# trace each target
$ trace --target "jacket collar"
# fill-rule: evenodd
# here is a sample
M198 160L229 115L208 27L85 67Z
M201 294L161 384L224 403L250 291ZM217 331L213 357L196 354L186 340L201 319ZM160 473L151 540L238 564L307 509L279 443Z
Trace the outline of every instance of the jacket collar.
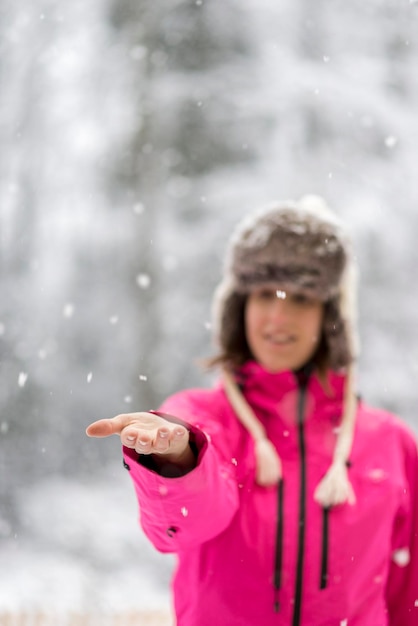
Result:
M276 373L269 372L256 361L247 361L237 372L237 381L247 400L256 412L269 416L273 416L278 413L289 413L290 406L295 404L299 386L297 372L287 370ZM309 378L307 388L308 392L307 417L311 415L338 420L341 416L344 386L344 375L329 371L326 386L320 379L316 370L313 370Z

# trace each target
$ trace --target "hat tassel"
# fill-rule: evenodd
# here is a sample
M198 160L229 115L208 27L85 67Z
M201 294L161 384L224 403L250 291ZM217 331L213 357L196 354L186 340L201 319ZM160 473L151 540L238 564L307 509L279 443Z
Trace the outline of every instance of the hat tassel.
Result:
M347 502L352 504L356 501L353 489L348 477L347 462L351 449L353 438L356 408L356 401L354 391L354 376L353 367L350 367L347 375L344 399L344 413L334 452L332 464L327 472L316 488L314 498L322 507L330 507ZM278 453L271 441L267 437L265 430L241 392L233 376L228 370L224 369L222 376L227 397L239 420L254 439L256 463L256 482L261 486L271 486L277 484L282 477L282 464Z
M314 498L321 506L328 507L346 502L350 504L354 504L356 500L353 488L348 477L347 465L352 446L354 434L356 407L357 402L354 390L354 369L351 365L348 370L345 383L344 400L344 410L339 432L334 451L332 463L327 472L316 488Z
M256 468L256 482L261 486L271 486L278 483L282 476L282 466L280 458L272 442L268 439L264 428L245 399L234 379L230 372L225 369L223 371L223 380L226 394L239 420L248 431L253 438L255 446Z

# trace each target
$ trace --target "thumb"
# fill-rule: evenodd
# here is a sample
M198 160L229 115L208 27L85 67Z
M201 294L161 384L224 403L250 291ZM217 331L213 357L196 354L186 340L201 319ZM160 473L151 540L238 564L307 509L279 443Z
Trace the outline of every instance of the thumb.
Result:
M110 436L114 434L120 434L122 430L126 425L125 420L123 420L121 416L117 416L110 419L103 419L96 421L91 424L86 428L86 432L87 436L92 437L106 437Z

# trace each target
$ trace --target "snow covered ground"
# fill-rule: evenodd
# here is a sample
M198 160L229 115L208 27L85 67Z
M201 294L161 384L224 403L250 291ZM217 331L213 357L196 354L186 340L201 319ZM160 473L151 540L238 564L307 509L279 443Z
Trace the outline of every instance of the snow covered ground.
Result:
M0 541L0 615L9 612L42 612L62 614L70 611L107 614L134 611L170 611L169 582L174 561L172 556L157 553L138 527L136 499L129 478L119 464L100 480L82 481L53 477L42 482L19 490L16 494L20 516L24 523L23 531Z

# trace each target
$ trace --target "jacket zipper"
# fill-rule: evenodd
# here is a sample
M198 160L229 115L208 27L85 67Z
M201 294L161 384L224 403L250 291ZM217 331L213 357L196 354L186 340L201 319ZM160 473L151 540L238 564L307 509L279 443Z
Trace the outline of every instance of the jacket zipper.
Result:
M300 481L299 506L298 545L295 593L295 599L292 626L299 626L301 618L302 586L303 584L303 570L305 543L306 509L306 452L304 426L305 409L306 391L310 372L305 369L297 373L299 387L299 391L297 415L298 438L300 457Z
M320 584L320 590L327 588L328 574L328 561L329 539L329 515L330 509L330 507L323 508L322 533L322 550L321 561Z
M282 560L283 552L283 491L284 487L283 480L280 480L278 486L278 515L276 535L276 550L275 557L274 580L274 591L275 595L274 602L274 611L278 612L280 607L279 602L279 591L281 587Z

